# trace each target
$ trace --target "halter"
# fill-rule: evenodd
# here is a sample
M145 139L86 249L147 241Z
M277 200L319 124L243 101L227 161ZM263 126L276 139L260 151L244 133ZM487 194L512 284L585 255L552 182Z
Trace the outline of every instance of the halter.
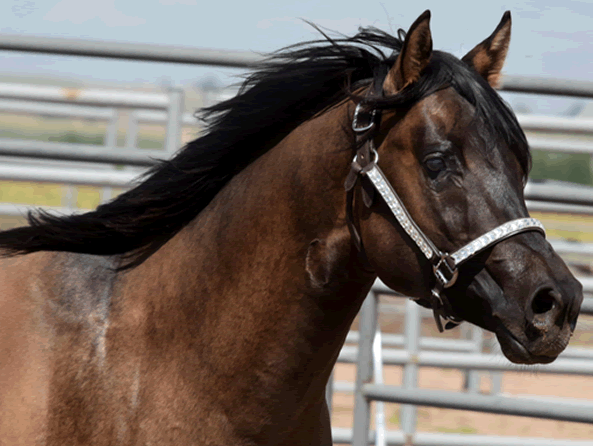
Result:
M458 276L458 267L481 252L510 237L526 231L540 231L545 237L545 231L541 222L533 218L521 218L504 223L475 239L452 254L440 251L435 245L423 232L410 216L403 203L378 165L379 156L374 146L373 136L379 125L381 111L374 108L363 111L363 103L358 103L353 116L352 127L356 136L358 149L345 182L345 187L347 194L347 223L353 239L358 249L362 251L362 240L353 222L353 210L354 188L360 178L368 178L369 182L361 182L363 201L368 208L372 205L375 191L379 193L402 228L430 263L436 280L430 296L430 303L436 324L440 332L444 331L441 318L446 321L445 328L453 328L463 321L454 314L446 296L442 295L443 290L454 285ZM372 88L368 93L372 95Z

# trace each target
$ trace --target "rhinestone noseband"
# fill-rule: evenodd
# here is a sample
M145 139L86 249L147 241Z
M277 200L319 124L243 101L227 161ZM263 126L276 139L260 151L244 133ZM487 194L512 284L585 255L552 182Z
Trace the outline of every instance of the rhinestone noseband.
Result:
M376 126L378 113L374 109L367 113L366 120L361 118L361 104L357 104L353 120L353 129L356 135L359 149L353 160L350 173L344 185L347 192L347 220L349 229L358 248L362 251L362 242L352 219L353 190L360 177L368 178L375 191L379 193L402 228L431 264L435 278L435 285L432 290L430 302L438 329L443 332L441 318L447 321L445 328L451 328L463 321L454 316L446 298L442 293L444 289L452 287L458 276L458 267L465 262L481 252L510 237L526 231L540 231L545 237L545 231L541 222L533 218L521 218L507 222L487 232L451 254L439 250L411 218L402 201L378 166L379 157L374 147L372 130ZM362 192L363 200L367 207L371 207L373 200L373 191L363 187Z

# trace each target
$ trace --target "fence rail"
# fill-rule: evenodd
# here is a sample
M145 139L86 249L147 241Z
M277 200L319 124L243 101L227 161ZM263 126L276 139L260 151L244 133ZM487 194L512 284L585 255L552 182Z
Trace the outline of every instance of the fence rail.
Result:
M385 434L385 444L392 446L407 446L411 445L418 446L592 446L593 442L585 440L563 440L559 441L545 438L532 438L508 436L476 435L460 434L450 433L446 435L435 433L431 433L419 432L412 435L408 435L401 431L387 431ZM334 444L339 444L350 443L352 438L352 429L342 428L333 428L332 432L333 436ZM367 444L379 444L374 431L369 433L367 440Z
M419 405L453 409L477 411L489 413L523 416L584 423L593 423L593 404L586 405L579 403L556 402L553 404L545 405L528 398L460 394L459 392L446 391L431 389L404 389L399 387L373 384L364 384L361 390L365 397L378 401Z
M83 39L73 39L5 34L0 34L0 50L52 54L119 59L142 61L220 66L236 68L251 68L265 59L262 55L249 51L234 51L219 49L213 49L121 42L111 42ZM501 90L511 92L593 98L593 82L511 75L505 75L502 80Z
M92 57L120 59L141 61L206 65L240 68L252 67L263 59L261 55L247 51L236 51L150 44L146 44L123 42L110 42L94 40L58 38L5 34L0 34L0 50Z

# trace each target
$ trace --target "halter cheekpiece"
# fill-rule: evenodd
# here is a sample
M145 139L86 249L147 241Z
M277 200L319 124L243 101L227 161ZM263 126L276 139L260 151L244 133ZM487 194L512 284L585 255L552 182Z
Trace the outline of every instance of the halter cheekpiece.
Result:
M372 205L375 192L379 193L387 205L398 223L430 263L435 280L435 284L431 292L430 302L437 327L442 333L443 329L441 318L446 321L445 328L452 328L463 321L454 316L449 302L443 294L443 290L454 285L459 274L458 267L479 253L508 238L525 231L540 231L545 237L545 231L541 222L533 218L521 218L507 222L480 236L452 254L440 251L411 218L402 201L378 166L379 156L374 146L373 137L380 123L381 111L375 108L367 109L361 101L356 107L352 122L352 127L355 134L358 149L352 163L350 172L345 182L345 187L347 194L347 224L357 248L362 251L362 241L353 222L353 210L354 188L360 178L367 177L372 187L371 189L363 183L361 190L363 201L368 208ZM369 96L381 94L382 87L380 82L378 88L374 86L368 91Z

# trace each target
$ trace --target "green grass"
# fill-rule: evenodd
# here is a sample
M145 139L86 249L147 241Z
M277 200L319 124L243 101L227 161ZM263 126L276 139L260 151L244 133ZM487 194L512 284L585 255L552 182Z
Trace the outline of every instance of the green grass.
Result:
M82 135L77 133L69 132L67 133L47 136L47 141L52 142L58 142L75 144L98 145L104 145L104 135Z
M437 432L448 433L453 433L470 434L474 434L479 433L477 429L471 426L460 426L449 428L450 427L438 426L440 427L436 427Z
M533 212L532 216L542 221L546 229L548 238L553 239L562 239L579 242L593 242L593 216L555 213L549 213Z
M532 151L532 169L530 173L530 178L535 179L549 179L572 182L587 185L593 185L593 177L591 171L591 155L584 153L573 154L542 151Z
M389 417L389 422L394 424L395 425L400 425L400 414L399 409L395 411L391 417Z

